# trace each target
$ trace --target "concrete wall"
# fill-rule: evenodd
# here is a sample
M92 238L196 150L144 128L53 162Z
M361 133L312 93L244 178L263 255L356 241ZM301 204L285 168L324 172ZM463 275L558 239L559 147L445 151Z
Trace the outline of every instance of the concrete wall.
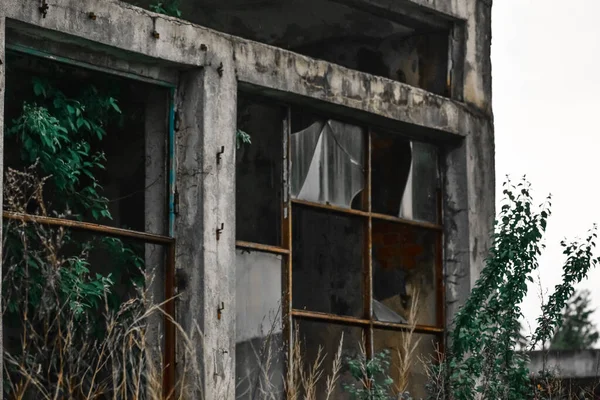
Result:
M491 34L491 0L353 0L346 3L391 19L401 26L429 23L443 27L451 26L452 37L450 41L451 93L444 97L398 81L358 71L279 48L218 32L187 22L163 16L114 0L56 0L49 2L48 15L42 16L37 1L0 0L0 36L10 43L19 42L106 67L117 73L166 80L178 84L178 129L176 133L177 189L181 200L176 220L178 291L181 297L177 307L177 317L188 332L202 331L202 337L195 335L199 349L196 360L203 378L189 398L233 398L235 362L235 231L235 141L237 88L298 104L309 104L337 117L401 132L410 137L434 141L442 147L445 173L444 185L445 265L449 318L468 293L480 270L488 247L494 212L494 155L490 52ZM222 145L225 150L218 164L216 155ZM3 92L3 68L0 64L0 88ZM225 306L219 320L217 310L221 304ZM222 225L224 229L217 240L216 232ZM0 39L0 59L4 43ZM91 11L96 19L88 18Z
M576 379L600 379L600 350L596 349L586 349L588 350L568 351L534 351L529 353L530 358L529 367L530 371L536 375L541 371L549 371L556 374L557 377L567 379L575 378Z

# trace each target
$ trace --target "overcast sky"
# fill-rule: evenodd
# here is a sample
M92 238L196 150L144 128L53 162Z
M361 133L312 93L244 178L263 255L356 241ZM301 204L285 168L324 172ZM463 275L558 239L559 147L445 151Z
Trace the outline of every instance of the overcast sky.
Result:
M549 192L553 195L553 214L549 222L547 234L547 249L540 261L540 274L543 287L550 290L560 281L563 258L559 244L561 239L584 235L595 222L600 223L600 166L598 121L600 116L600 0L495 0L493 7L492 66L493 70L493 101L495 120L497 188L501 186L507 174L516 179L525 174L533 185L535 198L540 204ZM593 319L600 327L600 270L594 270L580 287L592 290L594 306L599 309ZM540 307L539 290L533 287L523 307L524 312L533 329Z

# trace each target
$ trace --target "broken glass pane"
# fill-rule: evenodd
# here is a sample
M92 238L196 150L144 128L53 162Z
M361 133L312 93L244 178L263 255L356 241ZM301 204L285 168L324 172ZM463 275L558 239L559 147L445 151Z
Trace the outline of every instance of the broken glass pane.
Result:
M390 394L397 398L404 392L408 391L411 398L418 399L427 398L426 386L428 382L426 366L428 362L434 363L438 358L439 342L437 336L387 330L374 330L374 354L380 354L385 351L390 362L389 375L393 380L390 390Z
M296 320L294 324L296 330L292 365L297 366L304 369L305 373L309 373L312 367L319 356L319 348L321 350L319 359L323 360L319 369L322 374L321 379L316 383L315 396L306 396L305 391L300 390L303 398L315 398L319 400L327 398L326 381L332 374L332 367L341 343L342 347L340 356L341 366L337 382L332 393L330 394L329 399L351 399L350 393L343 389L344 385L350 385L356 382L350 374L347 362L348 359L357 359L364 354L364 340L362 328L338 325L323 322Z
M299 309L359 317L363 316L363 252L364 224L360 218L327 213L312 209L295 207L293 211L293 307Z
M272 393L276 398L280 398L283 392L283 367L284 359L281 306L282 290L282 259L280 255L237 249L236 254L236 399L252 399L264 392Z
M436 306L437 302L436 279L436 237L438 233L414 227L397 224L385 221L374 220L373 225L372 243L373 265L373 308L374 318L379 321L408 324L429 325L435 326L437 322Z
M361 200L361 193L364 187L364 150L365 136L363 128L353 125L342 123L337 121L300 116L296 118L292 115L291 156L291 190L293 198L314 202L334 205L350 208L360 208Z
M281 219L283 160L283 123L285 112L280 106L262 102L254 98L239 96L238 101L238 128L242 133L238 134L236 158L236 240L273 245L279 245L281 241ZM249 142L243 139L242 135L249 135Z
M372 135L372 212L395 216L407 219L437 223L437 202L438 172L437 151L435 147L429 144L411 141L392 134L377 133Z

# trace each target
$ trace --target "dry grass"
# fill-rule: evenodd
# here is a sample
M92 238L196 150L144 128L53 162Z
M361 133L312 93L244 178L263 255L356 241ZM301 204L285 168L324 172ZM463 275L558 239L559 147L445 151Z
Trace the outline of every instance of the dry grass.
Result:
M84 246L75 252L67 230L18 221L5 221L3 241L3 283L4 359L5 399L163 399L162 338L147 334L153 321L165 319L163 303L154 304L146 288L134 286L126 291L119 306L109 305L110 286L86 287L90 271L73 275L75 280L65 280L64 270L74 267L73 261L77 260L84 267L88 266L89 250ZM45 179L36 178L35 165L23 171L8 169L5 175L4 196L4 208L9 211L24 213L34 204L38 215L48 216L43 194ZM179 359L184 373L171 394L172 399L188 398L187 393L201 391L196 358L197 338L186 332L173 320L182 350ZM89 290L96 293L93 297L96 307L86 303L82 291ZM69 217L68 209L61 214L55 213L51 216ZM65 298L65 286L72 290L72 295ZM146 271L138 271L142 277Z
M318 386L325 374L325 367L324 363L328 355L323 352L323 348L319 347L315 358L311 361L306 359L306 351L301 340L297 324L294 330L294 338L291 353L291 362L287 363L290 367L285 382L285 386L286 398L290 400L315 400L322 397L318 390ZM339 379L342 366L342 353L344 338L343 333L339 340L338 347L331 364L330 373L325 376L325 389L324 398L328 400L333 398L337 388L337 383Z
M408 390L410 374L416 363L417 359L419 355L416 351L421 341L421 337L415 337L415 332L419 310L419 299L420 295L418 289L413 293L407 320L409 327L407 331L400 333L400 346L396 350L396 355L399 361L396 366L397 378L394 383L394 393L399 396Z

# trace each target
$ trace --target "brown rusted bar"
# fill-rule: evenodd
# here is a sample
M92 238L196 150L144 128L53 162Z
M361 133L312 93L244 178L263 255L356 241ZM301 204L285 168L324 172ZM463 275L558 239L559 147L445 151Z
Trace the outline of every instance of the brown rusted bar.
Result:
M378 329L382 329L402 331L408 331L413 329L412 325L396 323L385 322L374 320L373 322L373 326ZM439 327L424 325L416 325L414 328L414 332L418 333L431 334L439 334L444 332L444 329Z
M246 249L250 249L264 252L280 254L286 255L290 253L288 249L276 246L266 245L257 243L241 241L236 241L236 247ZM283 219L284 224L285 226L285 222ZM284 245L285 247L285 242Z
M175 321L175 295L174 291L175 281L175 261L176 257L175 252L176 247L174 242L168 246L165 280L165 299L166 301L164 305L165 317L164 371L163 380L163 397L168 400L172 399L174 395L176 376L176 333L174 321Z
M443 231L443 226L439 224L427 222L411 220L401 218L389 215L376 213L370 213L373 219L384 220L394 222L400 224L412 226L430 230Z
M365 211L341 207L328 204L324 204L316 203L308 201L296 199L292 199L293 204L302 206L322 209L328 211L350 215L362 217L368 217L369 213Z
M315 320L320 321L326 321L339 324L345 325L366 326L370 326L370 321L366 319L343 316L319 312L316 312L304 310L293 309L292 314L294 318L303 319Z
M129 238L152 244L165 245L169 245L175 240L169 237L124 229L97 224L78 221L65 219L10 212L4 211L3 218L6 219L19 221L66 228L97 233L112 237Z
M372 219L369 215L365 221L365 240L363 240L364 286L364 315L367 320L371 321L373 318L373 310L372 269ZM372 210L371 191L372 174L371 161L371 132L369 128L366 133L365 142L365 189L363 192L363 202L364 207L369 214ZM370 360L373 356L373 333L372 324L369 324L369 327L365 328L365 342L366 355Z

